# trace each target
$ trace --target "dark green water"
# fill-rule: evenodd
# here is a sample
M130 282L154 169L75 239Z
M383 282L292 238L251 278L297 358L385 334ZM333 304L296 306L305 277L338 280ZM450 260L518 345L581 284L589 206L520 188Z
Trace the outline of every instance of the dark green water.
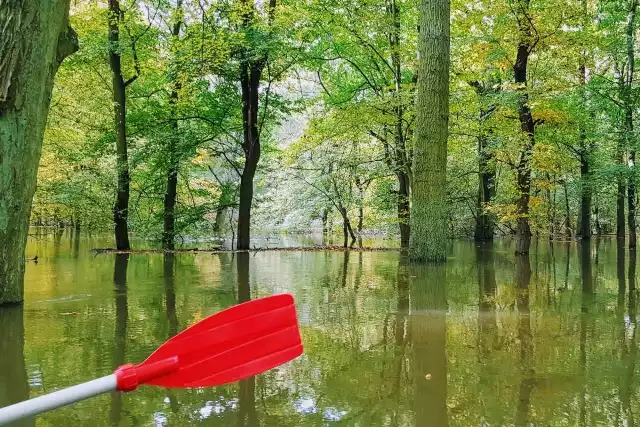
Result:
M493 249L456 241L446 267L408 265L398 252L262 252L254 254L122 255L93 255L89 248L110 246L108 240L49 235L29 242L27 256L39 255L39 264L27 263L25 307L0 309L0 406L110 373L122 363L142 361L158 344L199 319L236 303L242 296L258 297L287 291L295 295L306 353L296 361L252 379L215 389L171 390L144 387L133 393L106 395L48 413L24 425L53 426L171 426L194 425L231 426L529 426L632 426L639 422L635 287L635 257L619 257L614 240L604 240L585 245L539 242L529 259L514 259L510 243L498 242Z

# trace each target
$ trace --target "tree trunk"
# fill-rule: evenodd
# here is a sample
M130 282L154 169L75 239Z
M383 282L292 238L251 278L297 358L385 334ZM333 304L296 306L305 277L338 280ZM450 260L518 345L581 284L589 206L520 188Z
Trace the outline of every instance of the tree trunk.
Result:
M634 81L635 60L634 56L635 44L635 22L638 0L632 0L627 18L626 37L627 58L626 69L626 74L624 78L623 95L622 99L624 104L624 128L623 137L625 138L626 146L629 150L629 166L630 168L628 180L628 214L629 236L629 249L634 250L636 247L636 222L635 217L636 213L635 200L635 157L636 153L634 132L633 127L633 114L635 106L635 100L633 99L632 88Z
M251 210L253 198L253 182L261 153L259 121L258 117L260 80L267 60L266 54L257 54L250 46L242 49L240 64L240 80L242 96L243 136L243 148L245 160L241 177L238 216L238 224L237 249L250 249L250 240ZM253 19L255 14L255 7L254 0L242 0L244 8L242 26L247 29L254 25ZM270 26L276 4L276 0L269 0L268 11Z
M24 250L26 242L37 173L55 73L63 60L77 49L77 36L68 24L69 0L28 1L0 1L0 161L3 165L0 169L0 244L0 304L23 301Z
M401 21L399 5L395 0L386 0L386 12L392 23L391 30L387 35L391 56L391 63L394 75L394 82L393 95L395 102L393 112L395 121L394 128L395 152L394 166L399 185L397 205L397 212L401 241L401 248L409 247L410 225L410 208L409 204L410 190L410 182L409 175L410 163L407 156L404 120L405 110L402 100L402 66L400 54L401 28Z
M128 219L130 184L126 127L126 85L122 73L119 40L119 22L122 14L118 0L109 0L108 36L109 40L109 59L112 76L112 82L114 117L114 122L116 137L117 196L113 211L114 215L116 248L120 250L126 250L130 249L128 233Z
M449 102L450 1L446 0L421 0L419 8L419 19L420 31L418 43L419 61L416 106L416 122L413 164L411 230L409 256L414 261L442 261L446 260L447 228L446 184L447 149Z
M363 183L358 176L355 181L356 186L358 190L358 215L357 230L358 234L361 234L363 229L364 205L364 198L365 192Z
M529 205L531 185L531 160L535 143L534 134L535 125L529 105L529 98L527 90L527 70L528 60L532 50L532 42L533 38L530 18L528 14L529 8L529 0L519 0L518 12L519 42L516 59L514 66L514 80L518 89L518 103L520 127L523 134L523 140L518 163L516 168L517 178L517 188L519 195L516 204L517 221L516 236L516 254L528 254L530 249L531 235L529 220Z
M590 239L591 235L591 215L592 195L590 177L590 170L589 159L585 154L581 154L580 159L581 185L581 205L578 230L579 235L583 239Z
M579 131L579 145L580 153L579 157L581 177L581 197L579 222L577 234L583 239L589 239L591 236L591 215L592 193L590 174L590 147L587 146L586 124L581 120ZM586 87L586 52L581 52L579 59L579 66L578 75L581 88L582 107L587 110ZM583 29L589 24L587 0L582 0L583 22Z
M328 216L329 212L328 208L323 208L322 213L321 211L322 229L322 233L326 235L329 231L328 226Z
M572 235L572 231L570 213L570 209L568 195L568 190L566 180L564 180L563 183L563 187L565 199L565 233L567 237L571 237Z
M479 184L477 204L476 226L474 236L475 241L488 241L493 240L494 234L494 222L493 217L486 209L495 194L495 169L490 165L493 155L487 150L487 139L486 135L482 135L478 140L479 168Z
M169 138L168 157L167 182L166 190L164 198L164 226L162 242L165 249L175 249L175 207L177 195L177 184L179 168L179 162L178 143L180 139L179 130L177 106L181 84L177 71L173 77L172 90L170 94L169 101L172 116L171 121L172 134ZM179 42L180 38L180 31L182 20L182 0L177 0L172 31L172 38L175 43Z
M340 212L343 218L343 229L344 241L343 245L345 248L349 246L348 241L350 235L351 238L351 246L355 245L356 240L356 236L352 228L347 212L346 208L340 206Z

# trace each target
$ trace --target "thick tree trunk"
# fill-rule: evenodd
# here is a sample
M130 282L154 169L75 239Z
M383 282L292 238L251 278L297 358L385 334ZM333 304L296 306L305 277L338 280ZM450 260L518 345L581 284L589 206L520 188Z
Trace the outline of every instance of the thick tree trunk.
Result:
M591 215L592 195L590 177L590 167L588 158L584 153L580 157L581 187L581 204L578 231L579 234L582 239L589 239L591 236Z
M22 302L23 295L24 254L38 167L55 74L63 59L77 49L77 38L75 33L68 25L69 0L25 1L12 0L0 2L0 160L2 164L0 174L0 303Z
M409 200L410 182L409 175L403 171L399 171L397 174L399 184L398 201L398 205L397 207L400 232L401 248L406 248L409 246L410 238L410 209Z
M166 190L164 198L164 225L162 242L165 249L175 249L175 209L177 194L177 185L180 160L178 150L178 143L180 139L179 130L177 106L181 84L177 71L173 77L172 90L170 94L169 102L172 116L171 121L172 134L169 138L167 180ZM174 42L179 42L182 19L182 0L177 0L173 25L172 30L172 38Z
M240 60L240 80L242 96L243 131L243 148L245 160L241 178L237 229L238 227L237 249L250 249L250 239L251 211L253 199L253 183L261 152L260 139L260 130L258 114L259 108L259 94L261 75L267 60L266 54L258 54L251 47L242 49L242 56ZM242 27L249 28L254 25L255 4L253 0L243 0L244 10ZM269 0L268 9L269 26L275 12L276 0Z
M529 222L529 205L531 185L531 161L535 144L534 133L535 125L529 105L529 98L527 90L527 72L528 60L532 50L532 32L530 20L528 16L529 0L519 0L519 16L518 20L519 32L519 42L516 59L514 66L514 80L518 88L518 103L520 127L523 134L523 138L519 161L516 168L518 197L516 204L517 221L516 236L516 254L528 254L530 249L531 233Z
M418 43L419 56L416 107L416 124L413 163L411 230L409 256L414 261L444 261L446 257L447 229L446 178L449 101L450 2L446 0L421 0L419 8L419 19L420 31Z
M126 129L126 85L122 73L119 43L119 23L121 15L119 0L109 0L108 36L109 40L109 59L112 76L112 82L114 117L116 139L117 194L113 211L114 217L116 248L123 250L130 249L128 233L128 219L130 183Z
M241 65L241 81L243 104L242 108L244 136L243 146L245 161L240 184L240 197L239 204L237 249L250 249L250 219L253 196L253 182L261 151L258 121L259 95L260 78L262 71L262 64L251 63L249 59L244 59Z
M329 212L328 208L324 208L321 213L322 229L322 233L326 235L329 231L328 226L328 216Z

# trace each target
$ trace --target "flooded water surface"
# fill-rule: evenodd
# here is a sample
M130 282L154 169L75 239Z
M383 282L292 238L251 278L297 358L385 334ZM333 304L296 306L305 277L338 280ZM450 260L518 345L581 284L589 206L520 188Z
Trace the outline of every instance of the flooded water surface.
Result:
M140 254L132 255L92 254L89 248L109 246L107 240L67 234L30 240L26 256L39 256L38 263L27 262L24 307L0 308L0 406L108 374L125 362L140 362L161 343L187 326L240 300L287 292L295 296L305 350L303 357L254 378L217 388L179 390L145 387L128 394L108 394L42 415L22 425L53 426L176 426L199 425L224 426L633 426L639 417L636 316L636 256L618 249L614 240L594 240L590 244L538 242L529 257L515 257L510 242L478 246L470 242L454 242L446 266L410 265L399 252L335 252L267 251L248 254Z

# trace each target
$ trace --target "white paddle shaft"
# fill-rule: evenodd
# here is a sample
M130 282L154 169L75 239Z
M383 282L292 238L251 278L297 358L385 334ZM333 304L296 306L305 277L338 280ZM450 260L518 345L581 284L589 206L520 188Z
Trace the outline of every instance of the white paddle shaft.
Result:
M54 392L9 406L0 409L0 426L8 423L67 405L107 392L116 390L117 384L117 379L115 373L107 376Z

